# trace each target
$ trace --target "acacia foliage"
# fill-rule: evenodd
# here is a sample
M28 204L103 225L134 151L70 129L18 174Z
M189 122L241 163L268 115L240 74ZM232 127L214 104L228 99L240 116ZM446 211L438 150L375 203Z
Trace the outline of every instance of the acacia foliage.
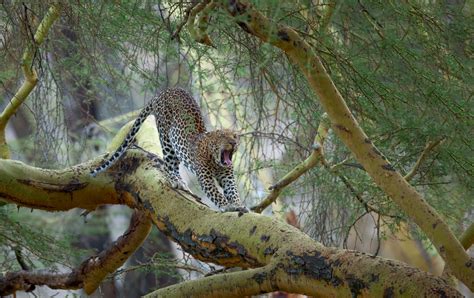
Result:
M106 145L94 139L85 145L85 132L76 127L128 111L132 106L141 107L155 91L176 83L192 90L214 126L234 124L249 135L243 139L238 170L249 205L257 201L264 186L258 179L259 170L271 167L275 177L280 177L309 154L321 110L306 82L281 52L245 34L219 12L211 15L209 31L216 49L195 43L185 28L175 35L185 13L186 3L171 1L124 1L119 3L67 2L58 27L51 32L45 46L35 55L35 64L40 71L40 83L26 103L32 114L29 127L15 146L16 157L36 164L57 167L87 158L82 149L96 144L101 151ZM254 4L269 17L297 28L321 57L336 84L366 132L399 171L408 173L429 141L444 140L420 167L412 182L434 207L442 213L456 231L464 228L459 223L472 217L474 174L472 80L470 61L472 46L469 42L469 26L472 22L472 7L463 2L433 1L392 2L351 0L335 4L325 28L321 28L331 1L259 1ZM290 207L300 206L305 230L324 244L339 245L349 226L366 210L340 178L325 170L314 169L286 191L283 196ZM17 88L21 74L18 70L21 50L31 34L24 21L32 23L47 10L48 1L25 1L21 3L4 1L0 9L2 36L0 55L0 79L3 86L0 91L6 103ZM335 137L325 147L325 157L331 165L348 159L342 169L356 193L387 217L386 224L393 225L405 218L356 164L347 150ZM85 107L88 112L73 123L67 120L72 106ZM226 123L221 116L227 112L232 120ZM51 94L57 95L52 102Z

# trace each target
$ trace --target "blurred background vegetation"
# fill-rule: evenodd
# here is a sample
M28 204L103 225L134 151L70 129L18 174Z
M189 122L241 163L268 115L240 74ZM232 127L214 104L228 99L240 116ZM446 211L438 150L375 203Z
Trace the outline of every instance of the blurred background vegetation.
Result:
M44 44L34 54L34 65L39 75L38 85L8 125L7 137L14 158L39 167L60 168L79 163L106 151L108 142L123 124L134 119L138 110L164 87L180 86L190 91L201 106L209 129L234 128L242 134L236 167L241 196L248 207L264 199L270 186L310 154L322 110L304 78L280 51L248 35L234 24L224 12L211 12L209 32L215 47L204 46L192 39L183 23L187 9L195 1L84 1L64 1L60 18L53 26ZM401 173L409 173L428 144L436 143L410 181L440 213L458 236L474 219L474 113L473 92L473 4L460 0L409 1L315 0L283 1L250 1L269 18L296 28L317 52L360 124L378 147ZM431 245L390 199L379 190L341 142L331 132L324 148L327 167L315 167L286 189L277 203L263 213L285 219L325 245L350 248L401 259L428 270L440 270L439 260ZM115 206L107 206L81 217L81 212L51 213L19 209L11 204L0 206L0 272L19 270L23 261L30 268L54 268L60 271L78 264L85 257L106 247L126 229L131 210ZM155 230L143 246L124 267L106 282L96 296L134 297L154 289L207 273L214 268L192 259ZM26 1L2 0L0 7L0 94L4 108L22 83L21 54L52 1ZM182 171L194 192L200 192L193 178ZM402 259L415 251L416 257Z

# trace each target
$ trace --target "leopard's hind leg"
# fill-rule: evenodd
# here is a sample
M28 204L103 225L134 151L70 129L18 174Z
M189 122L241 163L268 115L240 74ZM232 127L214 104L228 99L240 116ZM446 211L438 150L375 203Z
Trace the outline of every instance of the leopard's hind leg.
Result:
M186 184L182 179L179 173L179 167L180 161L175 151L169 138L165 133L160 130L160 134L159 134L166 171L172 188L179 189L190 191Z

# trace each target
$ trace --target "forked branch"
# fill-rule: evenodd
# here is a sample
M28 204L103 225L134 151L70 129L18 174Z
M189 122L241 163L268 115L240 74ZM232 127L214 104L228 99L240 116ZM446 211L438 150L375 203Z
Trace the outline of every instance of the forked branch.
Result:
M37 286L47 286L52 289L76 289L83 288L86 294L92 294L107 275L114 272L125 263L135 250L139 248L150 232L152 225L148 212L139 211L135 211L132 216L128 230L120 237L107 249L95 256L93 256L82 262L79 266L68 273L62 273L42 270L38 271L28 271L24 270L16 272L7 272L4 277L0 276L0 296L5 296L13 294L17 291L32 291Z
M6 142L5 133L6 126L10 118L16 113L18 109L28 96L36 85L38 80L36 71L33 67L33 58L35 50L43 43L51 27L60 14L61 6L56 3L52 4L47 13L39 25L33 37L33 40L28 40L28 45L25 49L22 58L21 66L25 80L8 104L0 116L0 157L5 159L10 158L10 152Z

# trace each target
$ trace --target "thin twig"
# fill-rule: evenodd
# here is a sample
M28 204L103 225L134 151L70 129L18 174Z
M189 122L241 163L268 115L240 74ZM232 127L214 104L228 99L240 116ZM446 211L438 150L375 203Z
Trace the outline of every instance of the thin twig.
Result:
M27 265L21 252L21 248L17 246L13 248L17 261L22 269L23 270L30 270L30 267Z
M123 269L118 270L110 276L115 277L121 275L138 270L144 269L146 270L150 270L154 268L155 267L164 267L162 266L170 267L187 271L192 271L197 272L203 275L207 274L206 273L205 271L195 266L177 263L175 263L171 264L167 262L166 264L160 264L148 263L130 266Z
M446 140L443 138L435 141L431 141L427 143L423 151L419 157L415 164L409 173L404 176L405 180L409 181L414 177L423 161L424 161L429 153L436 147L444 142Z
M323 114L317 133L313 143L313 148L312 152L309 157L299 164L288 173L275 184L268 189L271 191L266 198L257 205L251 208L252 211L259 213L263 211L267 207L274 202L275 202L282 190L287 186L296 180L302 175L317 165L321 161L322 153L322 146L323 146L328 133L329 127L329 122L326 114Z

